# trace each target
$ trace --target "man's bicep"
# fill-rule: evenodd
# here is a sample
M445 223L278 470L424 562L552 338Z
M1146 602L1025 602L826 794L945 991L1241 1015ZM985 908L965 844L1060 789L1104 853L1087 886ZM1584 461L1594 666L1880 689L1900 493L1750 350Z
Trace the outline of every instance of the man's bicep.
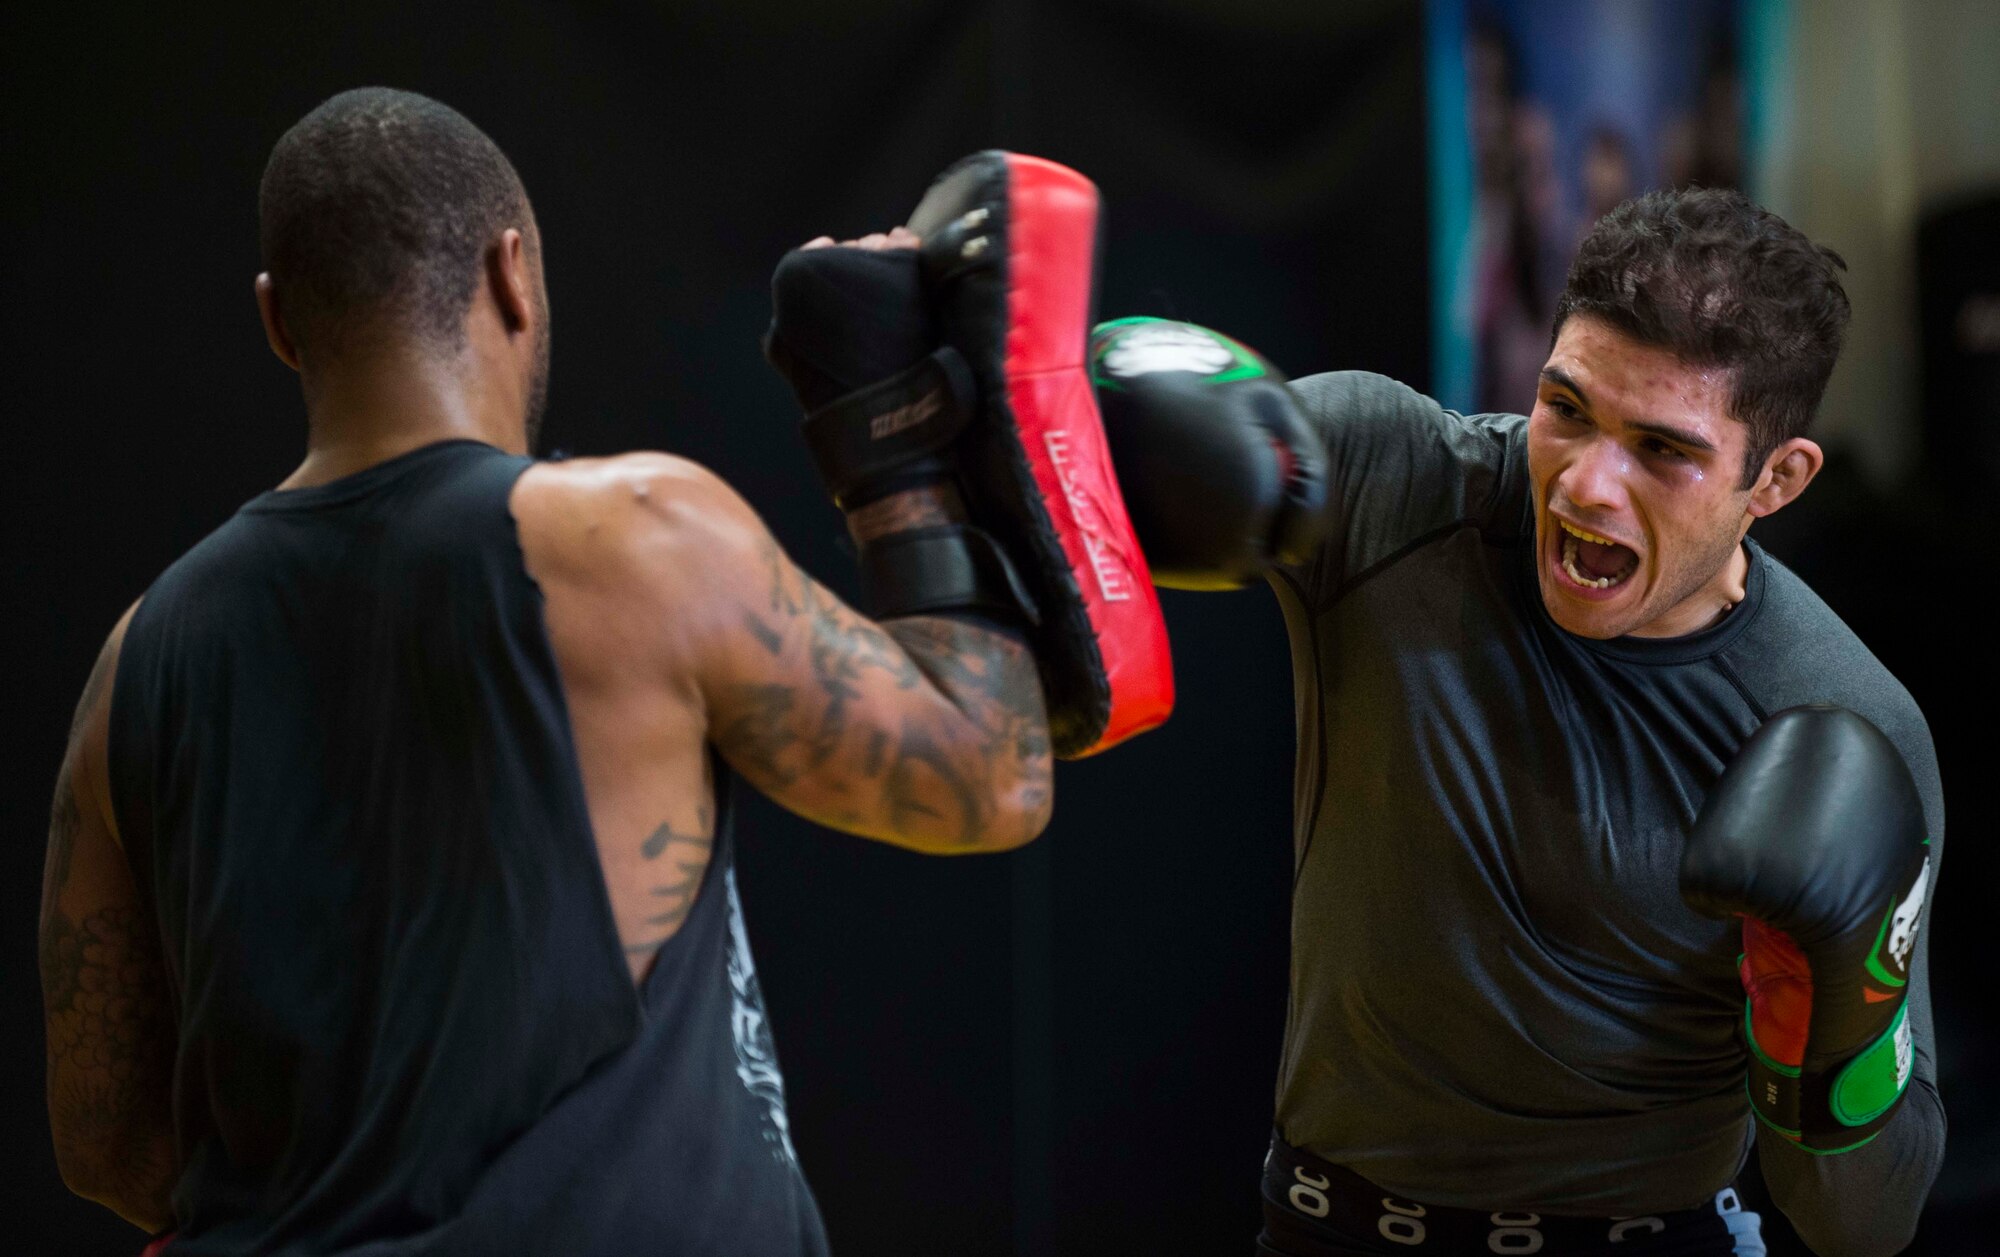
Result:
M793 564L767 533L756 540L734 591L731 619L716 624L701 681L710 713L710 736L722 753L751 783L787 807L816 820L846 828L871 826L894 728L909 710L935 700L912 661L895 640Z
M720 480L703 483L682 522L690 534L676 547L687 558L683 575L700 593L685 657L707 712L709 738L745 780L793 812L839 828L890 838L883 795L892 764L892 744L904 722L931 712L941 701L902 646L878 625L861 616L795 565L751 508Z
M137 906L137 893L112 821L108 781L107 749L111 692L124 632L131 615L128 610L96 660L73 718L52 802L41 906L41 934L45 943L54 931L71 930L107 910L116 914Z

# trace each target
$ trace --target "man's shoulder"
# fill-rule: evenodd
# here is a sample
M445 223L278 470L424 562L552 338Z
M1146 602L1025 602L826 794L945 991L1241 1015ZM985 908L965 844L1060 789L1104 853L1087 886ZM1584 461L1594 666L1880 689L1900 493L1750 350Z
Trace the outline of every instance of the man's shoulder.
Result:
M247 569L254 566L263 552L255 519L241 508L222 521L160 571L147 588L141 603L144 609L138 617L143 627L169 613L178 618L210 609L219 609L227 593L239 585Z
M1329 452L1331 491L1337 503L1337 529L1323 552L1329 567L1315 579L1324 588L1344 590L1353 574L1369 571L1424 537L1463 527L1476 527L1491 540L1516 540L1530 530L1525 417L1506 414L1462 415L1394 379L1365 371L1340 371L1295 380L1294 392Z
M1526 416L1509 413L1483 413L1466 415L1449 409L1422 392L1392 377L1364 370L1340 370L1299 377L1289 384L1307 410L1324 417L1368 423L1410 424L1433 430L1469 428L1509 435L1525 435Z
M518 479L510 505L518 522L560 542L568 549L595 552L601 558L613 551L659 544L690 536L704 536L733 523L748 507L716 473L689 459L661 452L643 451L610 456L538 462Z
M538 463L520 475L510 501L524 555L537 579L553 579L617 593L622 600L645 599L647 592L679 599L706 580L726 578L768 535L752 509L718 474L687 458L651 451Z
M671 497L722 483L715 473L690 459L658 451L635 451L609 456L538 461L521 474L520 485L525 489L575 509L614 509L629 503L645 503L657 492Z
M1766 714L1807 703L1831 703L1853 710L1882 729L1903 752L1921 782L1936 779L1934 750L1928 725L1919 706L1902 683L1808 584L1761 548L1755 554L1764 571L1763 599L1754 621L1724 654L1733 672Z

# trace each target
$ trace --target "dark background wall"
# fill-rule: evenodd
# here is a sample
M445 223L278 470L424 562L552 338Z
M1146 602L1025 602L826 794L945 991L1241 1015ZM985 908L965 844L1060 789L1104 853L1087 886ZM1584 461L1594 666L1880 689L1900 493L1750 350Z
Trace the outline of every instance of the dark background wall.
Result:
M1427 382L1422 16L1417 3L1283 4L1205 0L943 3L501 3L459 11L365 1L337 6L242 6L229 18L166 6L10 6L5 21L4 312L10 356L4 513L8 720L20 743L0 789L0 1160L0 1206L17 1252L131 1252L136 1232L62 1190L47 1148L33 946L44 817L71 705L105 631L164 565L297 461L304 437L295 381L265 350L253 308L256 179L272 141L305 110L342 87L385 82L435 95L466 112L509 151L534 197L545 235L556 337L547 445L585 454L658 446L707 462L741 488L806 567L844 589L852 570L792 429L794 410L758 355L770 267L784 249L817 233L852 234L898 222L935 172L963 153L997 143L1068 161L1098 180L1109 205L1102 311L1183 316L1230 329L1295 374L1348 365ZM1045 841L1005 859L930 861L813 829L757 799L743 811L743 885L790 1089L795 1138L840 1253L1246 1252L1285 1002L1292 746L1289 672L1281 625L1268 594L1167 597L1182 698L1174 723L1119 753L1060 771L1058 818ZM1971 870L1961 841L1943 886L1933 947L1945 944ZM1956 732L1938 727L1950 789ZM1939 975L1940 1002L1975 998Z

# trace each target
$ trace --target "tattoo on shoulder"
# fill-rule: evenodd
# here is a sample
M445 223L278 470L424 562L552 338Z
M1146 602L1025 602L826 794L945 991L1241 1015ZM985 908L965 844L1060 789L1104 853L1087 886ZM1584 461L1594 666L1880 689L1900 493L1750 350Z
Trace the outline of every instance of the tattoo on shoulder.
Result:
M783 617L797 614L799 607L795 590L804 583L805 578L787 558L774 538L766 537L760 548L760 557L765 569L769 594L768 609L775 616Z
M765 622L753 612L746 611L743 616L743 623L758 643L770 654L775 656L781 653L784 641L782 634Z

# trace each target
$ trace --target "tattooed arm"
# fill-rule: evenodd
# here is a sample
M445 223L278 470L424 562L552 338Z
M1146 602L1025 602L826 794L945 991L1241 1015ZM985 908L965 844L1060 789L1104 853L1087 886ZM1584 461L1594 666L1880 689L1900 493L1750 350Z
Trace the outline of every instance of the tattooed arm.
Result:
M169 1193L176 1176L170 1100L173 1038L169 993L157 935L142 908L112 820L106 760L110 691L129 611L111 635L90 677L76 715L55 791L40 913L39 946L47 1047L47 1098L58 1166L69 1189L110 1208L140 1228L157 1232L172 1223Z
M754 559L760 580L738 580L732 598L741 628L717 633L707 644L712 667L704 671L715 743L743 775L783 805L821 823L922 850L945 853L1011 849L1036 837L1046 825L1051 805L1051 758L1044 703L1034 662L1017 635L971 618L915 616L874 623L851 610L791 563L758 521L741 505L728 526L738 550L731 564ZM856 542L964 518L953 493L929 486L897 493L849 516Z
M1013 634L967 619L916 616L879 625L859 615L790 562L752 509L715 475L680 458L642 454L539 466L523 477L513 501L531 566L548 591L615 586L617 607L591 616L592 659L643 660L651 678L691 707L700 732L747 780L785 807L821 824L919 850L946 853L1003 850L1029 841L1045 827L1050 805L1051 760L1043 701L1033 660ZM953 515L954 505L930 489L883 500L853 525L864 536L918 526ZM691 812L662 837L659 859L682 867L685 836L706 837L705 823Z

